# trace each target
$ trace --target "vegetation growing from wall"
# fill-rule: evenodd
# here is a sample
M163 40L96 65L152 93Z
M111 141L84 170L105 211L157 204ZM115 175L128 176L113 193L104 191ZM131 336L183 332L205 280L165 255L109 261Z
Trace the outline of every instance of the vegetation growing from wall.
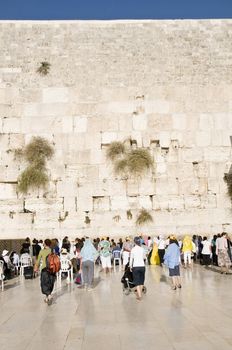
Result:
M153 219L151 215L147 210L143 208L143 209L140 210L136 220L136 225L139 226L147 224L153 222Z
M23 151L23 156L25 160L29 163L28 167L22 172L18 179L18 191L22 193L26 194L30 188L33 189L42 187L46 186L49 180L47 174L46 164L46 160L51 159L54 153L53 148L47 140L41 137L33 137L32 141L27 145Z
M227 186L228 196L230 197L231 203L232 201L232 172L230 172L224 175L224 181L226 182Z
M37 71L40 75L44 76L48 75L48 74L50 70L51 64L48 62L47 61L43 61L42 63L41 61L39 68L38 67Z
M154 163L153 159L148 150L144 148L138 148L136 149L126 148L123 142L112 142L109 146L106 154L108 159L113 163L114 168L114 172L119 175L135 176L136 177L142 176L144 173L153 167Z

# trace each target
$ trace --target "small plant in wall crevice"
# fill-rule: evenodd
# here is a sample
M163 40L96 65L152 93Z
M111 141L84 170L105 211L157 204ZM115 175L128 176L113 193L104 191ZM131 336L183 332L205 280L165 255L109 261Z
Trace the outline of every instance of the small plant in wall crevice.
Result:
M140 177L148 170L153 168L154 162L152 157L148 149L144 148L138 148L134 149L130 147L126 147L123 142L112 142L109 146L106 155L109 160L113 162L114 170L115 174L131 176Z
M232 170L231 172L224 174L224 181L226 182L227 186L228 196L230 197L231 203L232 201Z
M140 210L136 220L136 225L139 226L147 224L153 222L153 220L152 216L147 210L143 208L143 209Z
M46 164L46 160L51 159L54 153L53 148L47 140L41 137L33 137L31 141L25 148L23 151L23 156L29 164L27 168L21 174L18 179L18 186L17 188L20 193L26 194L30 188L34 189L46 186L49 180L47 173Z
M39 68L38 67L37 71L40 75L44 76L48 75L48 74L50 70L51 64L48 62L47 61L43 61L42 63L41 61Z

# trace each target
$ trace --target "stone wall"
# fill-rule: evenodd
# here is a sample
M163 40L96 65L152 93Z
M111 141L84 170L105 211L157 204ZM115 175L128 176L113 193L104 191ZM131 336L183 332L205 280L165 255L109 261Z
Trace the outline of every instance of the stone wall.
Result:
M120 236L142 232L153 234L160 233L216 233L223 230L232 231L232 218L231 205L223 178L231 165L232 105L232 20L185 20L181 21L56 21L42 22L0 21L0 202L1 238L42 237L82 236L83 234ZM48 165L50 181L48 189L35 191L23 196L16 193L17 179L27 164L15 156L14 150L24 147L32 137L40 135L54 144L55 155ZM132 178L127 180L115 176L110 163L106 161L106 149L111 141L132 139L138 147L148 148L155 159L156 170L147 174L140 182ZM136 228L135 221L138 210L143 207L149 209L155 221L146 227ZM48 76L38 75L37 70L43 60L52 65ZM133 218L128 220L127 212L130 208ZM84 222L87 215L91 221L89 225Z

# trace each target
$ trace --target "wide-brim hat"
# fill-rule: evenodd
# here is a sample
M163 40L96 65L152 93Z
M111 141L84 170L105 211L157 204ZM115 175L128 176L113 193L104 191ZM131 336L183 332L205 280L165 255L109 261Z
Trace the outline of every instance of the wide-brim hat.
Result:
M3 257L7 255L8 254L8 250L6 250L4 249L2 253L2 255Z

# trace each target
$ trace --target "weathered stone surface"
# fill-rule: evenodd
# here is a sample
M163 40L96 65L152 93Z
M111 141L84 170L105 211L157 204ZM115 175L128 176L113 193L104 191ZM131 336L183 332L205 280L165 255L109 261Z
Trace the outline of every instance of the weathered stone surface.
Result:
M223 177L229 170L232 163L232 77L230 73L232 62L231 20L185 20L181 21L147 21L47 22L19 21L16 26L6 21L0 22L1 37L0 102L0 220L4 223L0 230L1 237L21 238L27 235L38 238L91 235L132 235L142 231L150 234L191 233L210 234L232 229L231 204ZM25 208L35 213L23 213L23 196L16 193L17 178L27 165L25 161L15 157L14 150L23 148L34 136L44 137L54 145L55 155L47 164L50 182L48 188L31 191L25 196ZM129 147L144 147L150 150L155 162L154 170L135 180L132 175L128 179L114 173L112 163L106 159L106 150L111 141L123 141ZM141 228L135 226L136 217L141 207L147 208L154 217L154 223ZM46 56L51 66L49 74L44 78L35 71L42 60L46 41ZM130 208L133 218L128 220L126 212ZM86 214L90 219L90 224L85 224ZM32 36L34 40L27 41L28 35Z

